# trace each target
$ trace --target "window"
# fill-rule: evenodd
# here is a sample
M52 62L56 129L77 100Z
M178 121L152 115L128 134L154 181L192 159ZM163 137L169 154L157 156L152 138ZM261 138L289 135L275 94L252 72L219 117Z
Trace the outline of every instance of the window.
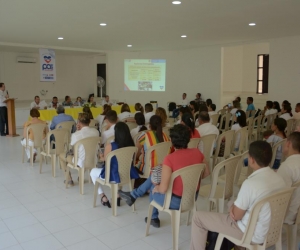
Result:
M269 55L267 54L261 54L257 56L257 93L259 94L263 94L268 93L268 85L269 67Z

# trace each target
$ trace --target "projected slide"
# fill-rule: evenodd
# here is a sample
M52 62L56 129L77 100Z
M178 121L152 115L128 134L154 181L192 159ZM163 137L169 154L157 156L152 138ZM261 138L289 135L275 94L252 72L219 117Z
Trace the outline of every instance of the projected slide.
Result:
M162 59L125 59L124 64L124 90L129 91L165 91L166 67L166 60Z

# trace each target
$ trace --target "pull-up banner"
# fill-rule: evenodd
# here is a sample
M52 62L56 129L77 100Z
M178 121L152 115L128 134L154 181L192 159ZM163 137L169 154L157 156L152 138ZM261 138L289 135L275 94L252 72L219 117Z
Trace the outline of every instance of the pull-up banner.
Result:
M56 66L55 55L55 51L51 49L39 49L40 61L40 81L43 82L51 82L56 81Z

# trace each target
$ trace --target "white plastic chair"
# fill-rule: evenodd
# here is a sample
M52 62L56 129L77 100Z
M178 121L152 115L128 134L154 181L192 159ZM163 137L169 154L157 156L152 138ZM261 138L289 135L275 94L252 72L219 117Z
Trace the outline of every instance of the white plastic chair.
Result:
M169 139L170 137L170 127L163 127L162 132L163 130L163 134L164 132L168 137Z
M190 211L196 212L195 199L197 188L201 175L205 168L205 164L195 164L176 171L172 173L169 186L167 192L166 192L163 206L162 206L153 200L149 205L147 225L146 228L146 236L150 235L149 234L149 230L152 212L154 207L161 211L169 213L171 217L172 229L173 249L178 250L178 242L180 223L180 217L181 213L189 211L187 224L188 226L190 215ZM182 180L183 186L183 191L179 210L175 210L169 209L172 197L173 183L175 179L180 176Z
M188 148L198 148L199 142L200 142L200 138L192 138L188 144Z
M54 177L56 176L55 171L56 173L56 161L60 158L55 158L61 154L61 153L65 153L67 150L69 143L70 132L68 129L64 128L59 128L48 132L46 139L46 145L45 149L40 153L45 157L49 157L51 158L52 172L52 176ZM40 163L40 175L42 172L42 168L43 160L41 160ZM50 139L52 135L56 138L55 139L54 141L50 142ZM52 149L54 144L56 149Z
M272 146L272 159L269 166L272 168L274 164L276 157L277 150L281 150L281 152L283 148L282 148L284 143L288 140L286 139L284 139L278 142L273 145ZM283 155L282 153L282 155L281 161L282 163L285 159ZM281 149L278 148L281 147Z
M48 130L48 128L47 124L40 123L38 124L32 124L27 127L26 134L26 145L24 146L22 146L22 163L24 163L24 160L25 148L28 147L30 148L30 165L33 166L33 154L34 156L33 149L35 148L39 150L41 152L44 146L44 141L43 136L44 138L44 132ZM29 131L33 134L34 138L33 139L33 146L29 146ZM42 161L42 156L40 153L40 161Z
M234 179L238 161L242 157L239 155L234 157L233 157L223 161L216 165L212 173L212 180L211 184L201 186L199 194L202 198L207 198L209 202L208 211L212 211L213 204L215 204L218 212L223 213L224 209L225 200L229 200L233 195L233 189ZM221 170L225 170L224 184L218 185L219 180L218 178Z
M86 170L90 170L95 167L96 167L97 161L98 145L100 141L100 138L96 136L92 136L94 137L90 137L82 139L75 143L74 148L74 155L73 160L74 158L74 163L67 163L66 170L66 189L68 186L69 172L69 168L71 168L77 170L79 175L79 184L80 194L84 195L84 174ZM84 146L85 156L84 163L84 167L79 167L77 163L78 161L78 150L80 145ZM90 177L89 180L90 182Z
M90 121L89 127L96 128L94 129L99 130L99 124L98 120L92 119Z
M249 141L254 141L258 140L260 137L260 135L262 127L262 115L261 115L257 116L257 117L253 119L253 129L251 134L251 138L249 138ZM253 136L253 140L252 139Z
M284 223L284 228L286 229L287 235L287 249L297 249L297 234L298 226L300 223L300 207L299 207L295 222L295 223L291 225ZM300 181L299 181L292 186L295 188L293 196L294 195L295 195L296 190L299 189L300 189Z
M226 109L222 109L217 112L219 115L223 115L228 111Z
M248 126L247 126L235 131L233 142L232 145L231 153L232 152L236 155L243 153L248 147ZM239 142L238 149L239 150L235 151L235 145L236 141L239 137Z
M293 131L294 126L295 122L295 119L291 119L287 120L287 126L285 130L286 136L288 137Z
M105 164L105 180L98 178L96 179L94 189L94 201L93 205L95 208L98 194L98 190L99 184L104 185L110 187L111 191L112 203L112 212L113 216L117 216L117 202L116 204L119 184L121 186L128 184L129 186L129 190L132 191L133 185L134 180L131 180L130 175L130 170L135 157L137 151L137 147L125 147L120 149L114 150L107 154ZM117 157L119 175L120 177L120 183L113 183L109 181L110 177L110 162L113 157ZM135 210L135 206L133 205L133 211Z
M215 140L216 142L217 135L215 134L208 134L210 135L206 135L200 138L199 147L199 149L203 154L207 163L209 166L210 172L212 172L212 169L213 159L211 158L213 153L214 146Z
M199 116L199 111L198 111L194 113L194 119L196 122L196 118L198 114Z
M221 116L220 125L219 124L219 129L221 132L221 133L225 132L229 130L229 124L231 120L231 113L229 112ZM225 123L224 128L221 127L223 127L223 123Z
M135 122L131 122L127 121L129 122L125 122L129 128L130 131L133 129L137 127L137 124Z
M226 238L233 243L238 246L245 247L250 250L262 250L274 245L276 245L276 250L281 250L282 248L281 234L282 230L282 226L292 193L294 189L293 188L289 188L284 190L268 196L255 204L250 214L246 228L243 236L241 240L232 237L224 234L219 234L216 244L215 249L220 249L224 238ZM263 244L259 245L255 245L251 243L258 219L260 210L267 203L269 203L271 211L271 219L269 229L265 240Z
M140 175L141 178L146 178L146 179L150 176L151 166L151 159L152 153L156 152L155 153L157 159L157 163L160 164L162 164L164 159L170 152L171 146L172 148L172 143L169 141L165 142L162 142L152 146L147 149L144 162L143 175Z
M212 115L210 116L211 124L215 125L216 126L217 126L219 117L221 115L217 114Z
M250 142L252 138L251 138L253 133L254 125L253 126L254 117L252 117L254 116L250 117L247 119L248 133L248 143L250 143Z
M56 125L55 128L56 129L61 128L68 129L71 135L72 131L72 130L76 123L74 122L76 121L65 121L63 122L62 122Z

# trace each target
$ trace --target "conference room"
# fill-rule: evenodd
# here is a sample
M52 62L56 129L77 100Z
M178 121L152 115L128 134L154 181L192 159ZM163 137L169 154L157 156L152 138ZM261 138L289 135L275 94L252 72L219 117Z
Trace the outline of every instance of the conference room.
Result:
M184 0L178 1L138 0L106 1L102 0L80 1L1 0L0 5L0 84L0 111L1 124L0 151L0 249L14 250L55 249L167 249L203 249L199 246L193 248L195 210L227 214L227 205L237 197L243 182L251 175L250 166L241 168L242 157L247 158L251 143L268 139L265 131L280 134L280 124L274 129L274 123L283 113L293 113L293 122L286 120L284 143L289 140L294 130L299 130L297 105L299 101L300 32L298 27L300 6L298 1L242 1L234 0L196 1ZM155 163L163 167L157 171L164 181L164 166L170 156L180 150L174 146L176 133L183 137L186 126L196 132L189 139L187 150L197 149L203 156L195 175L202 178L200 188L195 184L191 191L199 197L190 204L190 209L177 213L167 207L159 215L159 227L149 209L156 189L150 185L142 196L134 196L134 203L129 207L124 194L149 182ZM106 172L101 172L94 180L91 172L114 165L105 157L117 152L126 152L123 156L115 156L112 162L119 157L127 161L127 172L134 166L137 173L137 181L131 183L132 175L121 185ZM214 172L217 166L237 158L241 161L235 162L236 171L230 197L222 198L211 197L204 191L215 184L224 188L227 172L220 172L218 181L213 181ZM82 145L74 143L74 134L83 129L93 133L97 130L96 140L87 144L91 168L84 171L72 157ZM246 128L248 134L245 143L236 151L233 147L236 136L232 129L241 112L231 113L233 101L240 97L240 106L236 109L243 111L247 120ZM295 223L293 233L282 219L278 236L283 235L279 244L284 249L298 249L300 236ZM207 142L199 127L207 122L207 113L215 111L217 119L208 116L212 124L223 137L211 136L210 152L203 151ZM33 139L24 127L39 120L42 128L41 146L30 147L29 141ZM68 136L62 133L65 127L50 128L56 116L70 116ZM118 143L117 133L124 130L128 134L133 128L135 135L126 141L124 148L114 148ZM267 101L278 102L280 110L266 119ZM158 185L161 194L182 196ZM183 113L182 106L191 106L191 118ZM249 97L253 98L254 112L247 110ZM115 139L102 134L110 130ZM203 177L207 166L210 170L210 176ZM89 109L93 116L86 117L85 108ZM156 144L162 148L146 152ZM275 249L275 243L266 247L260 249ZM222 151L230 141L232 145L230 149ZM189 185L182 184L183 193L188 189ZM286 144L278 144L283 153ZM271 164L278 160L274 153ZM201 93L201 102L196 97L197 93ZM170 103L175 103L175 108L170 109ZM273 153L276 142L271 142ZM290 105L282 106L285 99ZM63 111L57 111L60 106L64 107ZM219 238L227 234L220 232ZM154 137L157 142L149 143ZM211 98L211 105L205 102ZM128 103L129 113L124 105ZM154 110L148 110L150 103ZM25 144L19 143L25 139Z

